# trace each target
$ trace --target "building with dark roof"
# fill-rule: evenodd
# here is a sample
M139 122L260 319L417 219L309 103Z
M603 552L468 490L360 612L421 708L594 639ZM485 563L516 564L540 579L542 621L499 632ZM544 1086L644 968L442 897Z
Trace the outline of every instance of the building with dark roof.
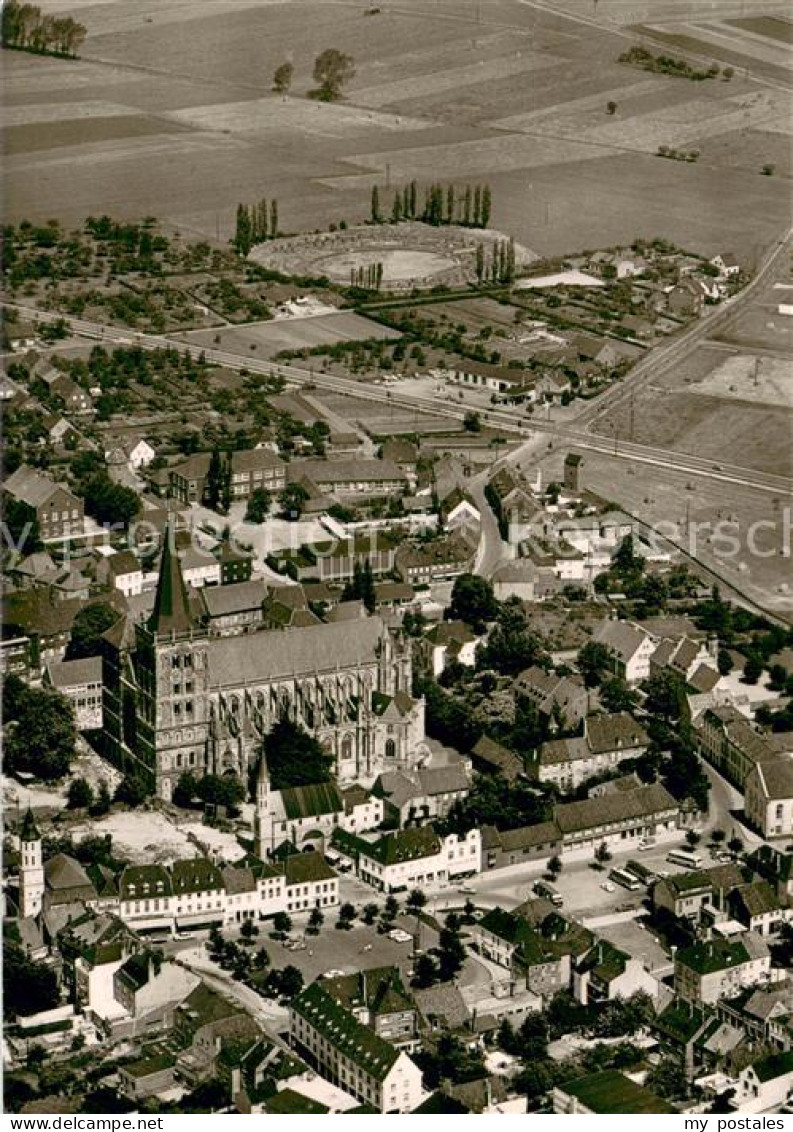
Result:
M714 1004L744 987L755 985L768 976L770 969L770 954L767 946L760 936L749 932L741 936L728 938L716 937L708 941L700 941L688 947L680 949L675 953L674 985L675 993L684 1000L698 1004Z
M421 826L388 833L371 843L358 839L358 874L364 881L385 892L392 892L434 886L437 882L478 873L480 869L481 837L479 830L474 829L459 837L453 834L441 838L431 826Z
M624 846L627 840L653 836L676 829L679 817L679 804L659 782L631 790L617 792L590 799L558 805L555 810L554 818L560 829L564 848L569 849L618 841Z
M302 1058L325 1078L381 1112L407 1113L416 1108L422 1097L421 1072L408 1055L386 1040L342 1005L323 979L319 980L303 990L290 1004L290 1042Z
M757 761L747 775L744 790L744 801L746 818L766 839L793 837L793 743L787 754ZM773 737L768 745L777 747Z
M38 524L40 534L43 541L60 539L71 534L81 534L83 530L84 510L82 500L62 484L56 482L47 475L26 465L22 465L4 480L2 490L12 500L27 507Z
M272 495L282 491L286 482L285 465L279 457L267 449L235 450L230 455L228 474L230 478L230 494L232 501L247 500L256 489L264 489ZM172 495L184 504L199 504L203 502L206 482L212 458L211 453L196 453L169 470L169 484Z

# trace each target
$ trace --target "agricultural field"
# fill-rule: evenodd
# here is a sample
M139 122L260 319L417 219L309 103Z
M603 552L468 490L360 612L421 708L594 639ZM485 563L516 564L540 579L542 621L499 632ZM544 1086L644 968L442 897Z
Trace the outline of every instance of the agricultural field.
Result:
M516 0L402 0L398 8L366 16L363 7L308 0L237 0L184 2L72 0L67 9L89 29L79 62L8 53L4 69L4 194L9 221L58 217L69 224L106 211L123 219L154 215L186 235L223 242L231 238L237 202L278 199L282 230L294 233L367 218L371 186L440 180L489 181L493 194L492 224L542 256L660 236L710 255L726 244L745 259L776 236L789 215L789 121L783 92L756 82L755 66L783 69L777 57L787 49L785 20L752 19L737 0L696 5L682 0L601 0L592 7L570 0L535 7ZM725 66L724 51L741 49L749 63L730 80L701 83L641 72L616 60L645 33L632 29L646 20L697 38L698 50ZM313 58L329 44L354 55L358 72L338 105L308 101ZM294 61L295 79L288 98L270 93L272 70L287 57ZM660 144L702 153L694 165L653 156ZM65 0L44 0L46 11L66 10ZM784 6L768 2L762 13L773 18ZM775 165L775 176L758 175L764 164ZM412 267L394 262L397 275Z
M769 494L733 484L693 477L665 468L661 476L657 467L599 453L583 452L585 486L626 508L629 513L650 524L659 524L659 531L667 537L674 529L677 544L719 575L723 581L765 607L793 621L793 590L790 583L790 519L785 520L784 501ZM557 454L543 465L545 479L560 479L562 454ZM725 443L724 449L734 454L736 449Z
M203 346L219 348L248 357L255 349L257 358L274 358L280 351L307 349L326 344L374 339L390 341L397 340L402 336L398 332L352 312L341 312L337 314L303 318L286 319L250 324L237 328L227 328L183 335L187 341Z

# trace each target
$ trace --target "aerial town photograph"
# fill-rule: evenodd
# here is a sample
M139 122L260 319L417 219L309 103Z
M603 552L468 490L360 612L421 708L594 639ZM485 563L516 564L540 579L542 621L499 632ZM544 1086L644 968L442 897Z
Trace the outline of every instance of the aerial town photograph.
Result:
M177 1115L661 1115L690 1132L793 1128L793 6L785 0L7 0L0 11L2 152L0 290L3 960L2 1109L10 1129L164 1129Z

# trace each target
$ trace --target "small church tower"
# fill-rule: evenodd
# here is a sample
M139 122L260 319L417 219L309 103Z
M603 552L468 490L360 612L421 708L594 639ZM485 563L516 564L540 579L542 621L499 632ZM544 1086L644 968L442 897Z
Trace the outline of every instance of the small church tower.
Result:
M271 806L272 802L270 778L265 754L262 753L256 785L254 820L254 855L260 859L265 860L274 847L273 843Z
M21 858L19 880L19 900L20 914L22 918L35 917L42 911L45 888L45 876L44 872L41 836L29 807L23 820L20 835L20 850Z

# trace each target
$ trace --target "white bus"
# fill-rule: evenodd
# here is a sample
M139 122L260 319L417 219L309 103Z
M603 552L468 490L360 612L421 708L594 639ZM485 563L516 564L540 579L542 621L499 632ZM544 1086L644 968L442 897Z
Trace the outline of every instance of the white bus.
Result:
M691 869L699 869L702 864L702 856L691 851L683 850L673 850L667 854L666 860L670 863L681 865Z
M639 880L631 873L618 868L613 868L609 874L609 879L615 883L631 891L636 891L640 890L642 886Z

